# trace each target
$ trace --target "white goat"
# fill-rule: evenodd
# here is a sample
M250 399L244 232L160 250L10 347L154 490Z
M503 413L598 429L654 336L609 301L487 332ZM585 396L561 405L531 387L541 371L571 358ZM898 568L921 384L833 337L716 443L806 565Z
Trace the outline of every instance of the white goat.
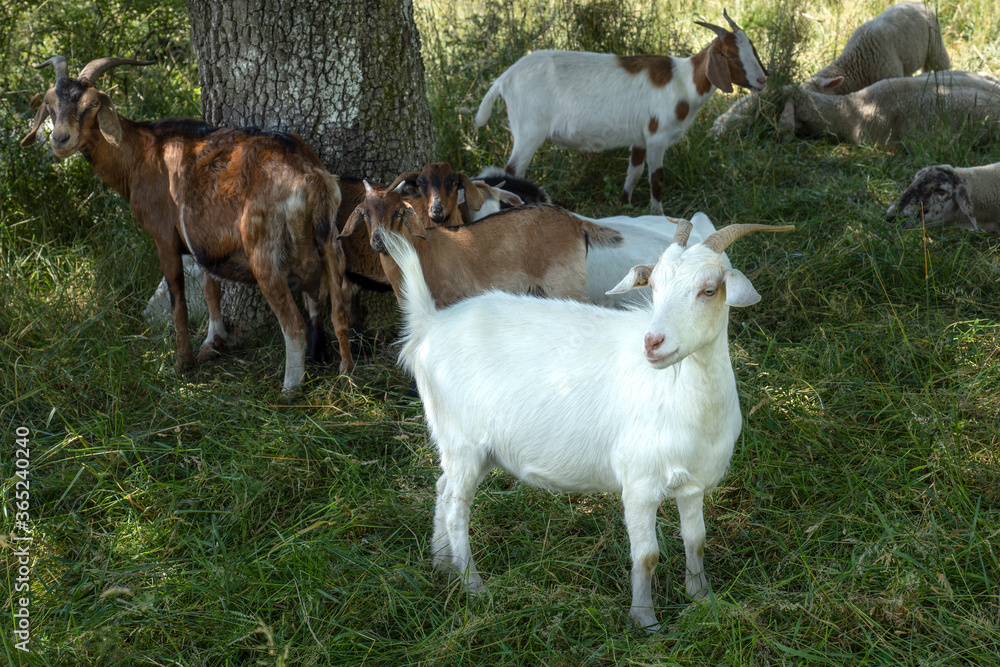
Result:
M443 473L438 480L432 548L435 567L454 570L471 593L484 586L471 556L468 516L477 485L492 468L500 467L528 483L557 492L621 493L632 556L632 618L650 631L657 629L650 584L659 553L655 527L657 509L666 497L676 498L687 566L686 589L690 597L703 598L710 589L703 565L705 538L703 498L725 474L742 421L727 340L729 306L749 306L761 298L749 281L720 254L730 242L751 231L787 231L791 226L733 225L712 234L704 243L685 248L690 224L684 222L655 267L636 266L615 290L650 284L653 306L644 310L614 310L587 304L494 292L476 296L439 311L424 279L416 252L402 237L388 232L383 240L404 274L401 301L406 326L399 360L414 376L424 404L429 431L438 449Z
M482 101L474 121L477 128L488 122L496 98L502 96L506 103L514 145L506 170L522 177L536 150L548 139L567 147L590 152L631 145L631 159L621 197L623 203L629 202L633 188L644 171L644 162L649 165L651 194L650 213L662 214L660 203L664 152L682 138L698 112L717 88L731 93L733 84L762 91L767 75L748 36L723 12L733 32L708 23L696 22L719 35L710 45L689 58L649 55L622 56L584 52L538 51L522 57L496 79Z
M935 12L924 4L917 2L903 2L889 8L873 19L864 23L853 32L840 55L830 64L805 81L804 85L817 92L842 95L859 90L883 79L909 76L919 69L926 72L950 69L950 60L942 40L941 29Z
M631 305L645 305L649 303L648 293L636 290L613 294L607 294L633 266L644 264L655 264L662 250L670 244L677 226L683 219L648 215L639 217L617 216L596 219L579 216L584 219L617 230L624 238L624 243L618 247L590 247L587 256L587 271L586 294L589 302L609 307L627 307ZM690 242L702 242L716 231L710 219L701 211L691 217L690 223L693 227L689 237Z
M897 202L889 207L885 219L890 222L899 217L904 219L904 228L918 226L922 223L935 223L924 227L942 227L952 223L955 227L996 233L1000 233L1000 162L991 164L966 168L938 165L926 167L918 171L909 187L902 193Z

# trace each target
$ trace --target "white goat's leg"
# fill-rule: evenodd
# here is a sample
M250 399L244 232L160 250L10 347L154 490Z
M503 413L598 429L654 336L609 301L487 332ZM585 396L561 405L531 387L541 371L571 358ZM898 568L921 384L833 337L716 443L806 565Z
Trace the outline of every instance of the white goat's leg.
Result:
M624 508L624 517L630 542L632 563L632 600L630 615L638 625L649 632L656 632L659 628L652 600L652 579L659 556L659 551L655 528L656 512L660 504L661 500L650 500L645 497L634 497L626 492L622 497Z
M434 568L442 571L449 570L451 565L452 552L447 528L446 515L446 505L443 499L446 493L448 482L447 474L442 474L438 479L436 486L436 498L433 525L433 533L431 545L432 561Z
M645 166L646 149L642 147L632 146L631 148L629 164L626 178L620 198L621 204L629 204L632 192L644 170Z
M221 283L207 272L203 270L202 283L203 291L209 312L209 326L205 339L200 348L198 356L199 361L205 361L213 357L225 348L228 334L224 325L221 310Z
M700 492L676 498L680 521L680 530L686 554L686 589L689 596L695 599L703 599L708 595L709 586L704 567L704 554L706 534L703 513L704 495Z
M663 144L652 143L647 146L646 160L649 170L650 196L650 215L662 215L663 211L661 202L662 196L663 164L663 159L667 146Z
M442 455L442 468L447 478L443 494L439 496L439 502L443 504L442 512L451 550L452 564L469 593L476 593L482 590L483 584L473 559L469 537L471 505L479 483L490 466L484 454L483 442L472 447L462 446L441 449L454 452L459 455L446 458ZM457 459L457 465L453 464L453 459Z
M506 170L518 177L523 177L534 155L546 139L545 132L534 128L523 129L517 132L512 124L513 144L512 152L507 163Z

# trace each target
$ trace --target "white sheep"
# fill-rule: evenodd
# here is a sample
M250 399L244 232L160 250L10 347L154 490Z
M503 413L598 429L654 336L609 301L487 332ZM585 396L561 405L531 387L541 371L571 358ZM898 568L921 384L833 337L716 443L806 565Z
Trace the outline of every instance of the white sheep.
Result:
M1000 83L993 77L958 71L944 71L915 76L883 80L848 95L825 95L794 86L787 87L791 94L780 116L779 125L798 136L821 136L831 134L848 143L892 143L920 133L937 133L948 129L977 142L1000 128Z
M841 95L854 92L883 79L909 76L920 68L925 72L950 69L950 62L936 14L932 9L920 2L903 2L889 8L873 19L860 25L849 38L841 54L830 64L805 81L804 85L816 92Z
M472 297L440 311L426 285L415 250L399 234L384 234L384 242L404 274L401 303L405 324L399 362L414 375L443 472L438 481L432 547L434 566L455 572L471 593L484 587L473 561L469 538L469 510L479 483L496 466L529 483L556 492L621 494L632 557L632 618L650 632L657 628L650 586L659 554L655 527L657 509L667 496L676 499L686 557L686 591L694 599L706 596L710 588L703 564L705 539L702 498L718 484L727 470L742 420L727 339L729 306L749 306L761 298L749 281L721 255L728 244L751 231L787 231L791 226L730 225L688 249L685 242L690 223L681 223L674 240L654 266L636 266L615 290L650 285L653 303L645 309L617 310L576 302L494 292Z
M635 290L613 294L607 294L633 266L644 264L655 264L662 250L670 244L677 226L683 220L666 216L647 215L634 217L616 216L596 219L579 216L584 219L617 230L624 238L624 243L618 247L593 247L589 249L586 262L587 271L586 294L589 302L609 307L626 307L636 304L649 304L648 292ZM690 242L702 242L716 231L710 219L701 211L692 216L690 223L693 227L689 237Z
M522 177L536 150L548 139L566 147L586 151L598 151L631 145L631 158L621 198L626 203L648 163L651 193L650 213L662 214L660 203L664 152L679 141L716 88L731 93L733 84L762 91L767 75L748 36L723 12L733 31L707 23L697 22L719 36L700 52L686 59L655 55L622 56L586 52L538 51L522 57L496 79L482 101L474 121L477 128L487 123L497 96L505 99L514 146L506 170Z
M904 220L904 229L922 225L926 227L941 227L952 223L955 227L995 233L1000 233L1000 162L991 164L966 168L954 167L945 164L926 167L917 172L912 182L893 205L887 210L886 219L889 223L898 217Z

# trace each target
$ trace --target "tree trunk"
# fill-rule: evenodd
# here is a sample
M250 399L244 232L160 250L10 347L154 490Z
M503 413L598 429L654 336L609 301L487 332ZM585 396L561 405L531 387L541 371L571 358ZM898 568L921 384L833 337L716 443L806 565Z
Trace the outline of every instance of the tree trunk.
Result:
M424 85L424 71L411 0L186 0L199 68L203 117L207 122L228 127L251 126L299 134L333 173L387 181L403 171L418 169L435 154L435 137ZM258 290L229 283L223 286L223 312L237 336L275 328L276 321Z

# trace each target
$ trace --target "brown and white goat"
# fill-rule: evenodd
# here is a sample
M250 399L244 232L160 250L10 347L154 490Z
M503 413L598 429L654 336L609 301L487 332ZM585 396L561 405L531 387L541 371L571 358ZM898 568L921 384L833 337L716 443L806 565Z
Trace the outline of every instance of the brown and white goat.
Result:
M220 309L221 278L257 284L280 322L287 346L283 390L292 391L299 383L305 371L306 333L303 319L293 299L292 288L301 288L310 314L310 345L320 344L320 285L325 275L332 308L331 314L340 349L342 373L352 369L342 292L345 257L332 229L341 198L337 177L329 173L313 151L297 136L253 128L225 129L192 119L167 119L154 122L134 122L117 114L109 97L94 86L94 81L107 70L120 65L147 65L151 62L119 58L101 58L88 63L75 79L69 76L66 58L57 56L36 67L54 66L57 83L46 92L30 132L20 144L31 146L44 119L54 119L50 142L53 153L62 160L79 151L98 175L128 201L138 222L153 237L172 300L172 316L177 336L177 370L193 362L181 255L191 253L206 270L203 287L210 314L209 330L198 357L202 361L222 346L226 337Z
M383 245L382 230L387 229L401 234L412 243L420 257L425 277L438 307L444 307L472 295L492 289L582 301L586 300L586 259L588 246L618 246L624 241L617 231L582 219L556 206L541 204L524 206L494 214L468 225L426 228L411 202L397 189L380 191L368 186L364 202L354 210L341 236L352 235L362 222L368 227L371 246L379 255L384 270L398 297L401 275L398 267Z
M416 187L424 201L416 209L420 214L422 205L426 212L425 227L436 226L454 226L466 223L459 206L465 202L466 207L479 211L485 202L483 193L464 172L455 172L448 162L426 164L420 172L408 172L400 174L387 189L393 190L403 186Z
M592 152L630 145L631 157L621 198L625 204L644 170L644 162L649 165L651 197L650 214L662 214L661 195L664 152L680 140L716 89L732 92L733 84L759 91L765 87L766 72L747 34L723 12L733 31L708 23L696 22L716 33L717 38L697 54L687 58L652 55L619 55L568 51L536 51L522 57L496 79L481 102L475 118L476 129L487 123L497 96L504 98L514 145L506 169L518 177L523 176L535 152L548 138L565 147Z

